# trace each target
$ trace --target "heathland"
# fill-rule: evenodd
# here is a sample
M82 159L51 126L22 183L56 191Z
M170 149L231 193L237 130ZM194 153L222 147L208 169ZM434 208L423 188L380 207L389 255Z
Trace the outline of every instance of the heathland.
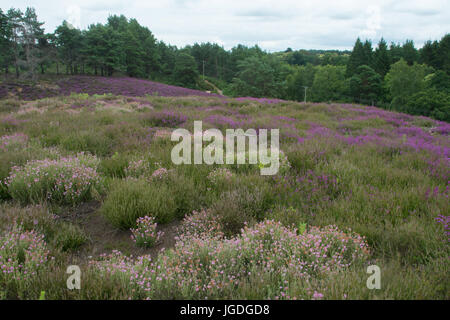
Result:
M449 299L449 147L449 124L425 117L392 112L374 107L351 104L304 103L274 99L232 98L130 78L84 77L61 78L58 82L29 87L22 85L1 87L0 113L0 298L37 299L43 294L50 299ZM275 176L260 176L260 165L174 165L171 160L171 132L178 127L192 130L194 120L202 120L204 128L280 129L281 168ZM81 270L81 290L68 290L66 268L77 264ZM381 271L381 289L369 290L366 285L368 265L378 265Z

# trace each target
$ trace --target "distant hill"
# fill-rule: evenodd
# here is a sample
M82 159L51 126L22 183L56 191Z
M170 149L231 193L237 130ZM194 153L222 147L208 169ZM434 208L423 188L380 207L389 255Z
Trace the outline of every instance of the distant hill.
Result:
M0 83L0 98L4 98L13 95L25 100L32 100L59 95L69 95L72 93L105 94L111 93L115 95L134 96L156 95L163 96L217 96L217 95L198 90L189 89L142 79L126 77L109 77L87 76L71 76L64 77L52 83L45 82L34 85L29 84L5 83Z

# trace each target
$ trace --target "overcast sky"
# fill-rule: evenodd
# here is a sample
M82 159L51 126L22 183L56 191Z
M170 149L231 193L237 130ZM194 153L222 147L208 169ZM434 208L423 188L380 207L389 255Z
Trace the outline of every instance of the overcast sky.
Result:
M170 44L180 46L197 42L216 42L228 49L240 43L248 45L256 44L270 52L284 50L288 47L295 49L351 49L357 37L371 39L375 44L382 36L389 42L402 42L406 39L413 39L417 47L421 47L425 41L439 39L450 31L450 0L385 0L375 1L353 0L326 0L322 1L284 0L132 0L125 1L113 0L79 0L75 1L63 0L54 1L46 0L10 1L0 0L0 6L4 11L12 7L25 10L28 5L34 7L47 32L51 32L65 19L80 28L85 29L89 24L98 22L105 23L109 14L123 14L129 18L136 18L140 24L148 27L158 39Z

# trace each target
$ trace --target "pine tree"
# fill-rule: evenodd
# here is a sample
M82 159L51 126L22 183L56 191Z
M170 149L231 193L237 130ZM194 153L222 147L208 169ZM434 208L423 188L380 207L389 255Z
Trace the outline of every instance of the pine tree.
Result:
M434 44L431 40L428 40L420 50L419 52L420 60L421 63L424 63L430 66L436 67L437 62L436 59L438 47L439 46L437 42L435 42L436 44L436 48Z
M372 67L373 65L373 54L372 43L368 40L366 40L363 46L364 56L363 60L359 66L358 67L362 65L366 65Z
M399 61L402 57L402 47L398 44L391 42L389 50L389 57L391 64L393 64Z
M356 74L350 78L350 89L351 93L355 100L361 103L371 103L377 101L381 92L381 78L379 74L369 66L363 65L358 68Z
M10 36L9 41L11 44L12 58L16 73L16 77L19 78L20 72L21 57L22 49L21 40L21 36L23 25L22 26L23 13L18 9L12 8L8 10L7 15L9 35Z
M63 21L63 23L59 26L57 28L55 32L56 40L58 47L59 53L66 66L66 73L75 74L77 73L76 63L79 59L80 52L82 51L82 40L83 40L81 31L75 28L69 23L67 21Z
M377 73L381 75L382 79L383 78L389 70L390 66L390 59L388 51L386 42L382 37L381 39L376 50L375 49L374 58L374 68Z
M346 77L349 78L355 74L357 69L360 65L363 65L366 60L366 56L365 51L363 44L360 39L359 37L356 41L349 59L348 61L346 73Z
M416 48L414 46L414 42L411 40L406 40L406 41L402 47L402 56L404 59L410 66L414 64L414 62L417 62L418 58L418 56Z
M40 49L38 45L44 36L44 32L42 28L43 23L38 21L36 13L34 8L26 8L26 10L22 20L22 42L25 54L25 60L28 71L29 76L35 81L37 74L37 68L41 61L40 55L41 57Z
M8 74L9 70L8 71L8 66L12 60L11 41L10 43L11 32L8 21L8 16L0 9L0 67L4 67L5 74Z
M443 37L439 43L438 53L439 67L450 75L450 32Z

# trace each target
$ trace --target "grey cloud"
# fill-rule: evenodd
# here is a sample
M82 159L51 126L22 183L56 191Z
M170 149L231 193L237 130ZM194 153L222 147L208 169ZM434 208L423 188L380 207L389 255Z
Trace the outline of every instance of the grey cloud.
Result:
M293 16L293 14L291 13L278 11L274 10L264 9L257 9L253 10L250 10L238 12L235 15L239 17L247 17L266 18L288 18Z
M140 24L148 27L154 34L157 39L179 47L196 42L219 41L228 49L240 43L251 45L259 43L262 48L270 51L283 50L289 47L296 49L351 49L356 38L362 34L373 38L374 47L382 35L387 42L402 42L406 39L412 39L418 45L429 39L440 39L445 33L450 31L450 7L446 6L444 0L429 0L425 3L419 0L396 1L384 0L368 3L357 0L344 0L338 3L333 0L327 0L312 2L293 0L261 0L255 1L231 0L224 1L214 0L135 0L123 3L117 0L80 0L76 3L81 9L81 26L85 28L92 23L105 23L109 13L122 14L130 18L136 18ZM46 32L53 32L55 27L68 18L66 8L75 3L71 0L62 0L55 2L48 0L15 0L13 6L25 10L27 6L34 6L40 19L45 22ZM372 7L378 8L380 12L379 24L368 24L367 10Z

